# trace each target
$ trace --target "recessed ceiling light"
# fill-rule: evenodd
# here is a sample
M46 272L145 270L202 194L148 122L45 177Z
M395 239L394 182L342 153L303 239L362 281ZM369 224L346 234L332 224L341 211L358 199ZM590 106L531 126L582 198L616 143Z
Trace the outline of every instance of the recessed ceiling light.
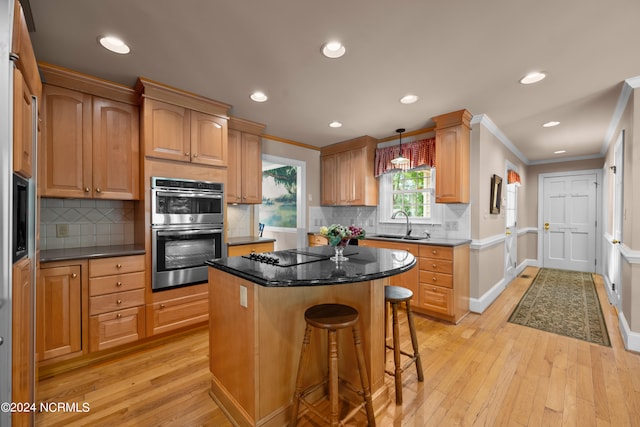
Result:
M341 122L337 121L333 121L329 123L329 126L333 128L337 128L342 127L343 124Z
M527 74L527 75L520 79L520 83L523 84L531 84L536 83L542 80L546 77L546 74L541 72L532 72Z
M257 91L253 93L250 96L251 99L256 102L263 102L267 101L268 98L263 92Z
M117 37L111 36L99 36L98 41L101 46L112 52L120 54L129 54L130 50L129 46L121 39Z
M558 121L551 121L544 123L542 126L546 128L558 126L561 123Z
M418 96L410 94L403 96L400 100L401 103L406 104L410 104L414 103L419 99Z
M553 154L561 154L566 153L566 150L558 150L553 152L555 153Z
M326 42L322 47L322 51L323 55L329 58L335 59L340 57L344 55L346 51L345 47L340 42L336 41Z

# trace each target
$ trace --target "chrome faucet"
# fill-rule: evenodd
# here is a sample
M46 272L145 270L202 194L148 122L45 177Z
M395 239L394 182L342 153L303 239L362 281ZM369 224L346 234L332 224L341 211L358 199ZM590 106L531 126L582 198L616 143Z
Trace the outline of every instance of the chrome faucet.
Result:
M396 218L399 214L403 214L405 216L406 220L406 232L405 236L409 236L412 232L411 225L408 214L403 210L398 210L392 214L392 219L396 219Z

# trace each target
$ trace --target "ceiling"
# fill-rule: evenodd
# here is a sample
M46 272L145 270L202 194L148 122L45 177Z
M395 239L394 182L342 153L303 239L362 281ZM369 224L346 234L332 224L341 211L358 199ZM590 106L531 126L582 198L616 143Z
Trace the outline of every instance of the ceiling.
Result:
M37 59L131 86L141 76L233 105L231 115L267 124L266 134L319 147L363 135L384 138L395 134L396 127L410 131L432 126L431 117L465 108L475 115L486 115L508 141L520 151L525 163L601 156L608 143L607 136L625 80L640 75L640 57L638 53L640 0L538 0L530 2L509 0L278 0L264 1L236 0L29 0L36 29L31 35ZM129 55L117 55L100 47L95 38L104 34L120 36L132 47ZM326 59L320 52L322 44L335 38L346 45L346 55L338 59ZM530 71L544 71L548 78L534 85L522 85L517 81ZM269 96L268 102L254 103L248 96L258 89ZM405 105L398 100L409 92L420 97L417 103ZM553 119L562 123L556 127L543 129L542 124ZM344 123L340 129L329 128L328 123L335 120ZM566 154L554 155L555 150L566 150Z

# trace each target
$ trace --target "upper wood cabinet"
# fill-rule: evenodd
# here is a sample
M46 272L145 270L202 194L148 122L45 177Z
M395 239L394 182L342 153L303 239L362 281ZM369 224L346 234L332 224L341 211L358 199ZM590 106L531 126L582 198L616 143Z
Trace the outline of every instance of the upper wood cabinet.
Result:
M248 204L262 204L262 142L261 135L265 125L238 118L231 117L229 123L229 163L225 195L227 203Z
M228 114L229 105L205 98L157 83L140 77L136 90L143 96L142 105L142 137L145 157L179 161L205 165L226 167L228 163Z
M469 203L470 183L470 124L471 114L466 110L461 110L432 118L436 124L435 136L436 140L436 203Z
M111 92L111 87L91 77L41 64L41 69L46 80L56 84L45 84L43 91L43 120L44 126L42 172L42 195L50 197L91 198L134 200L139 198L139 111L137 105L131 103L133 90L128 88L129 93ZM96 96L91 93L98 93L106 96Z
M14 98L13 143L13 171L29 179L32 175L34 123L33 96L20 71L16 67L14 70Z
M321 172L322 178L321 187L321 205L356 206L376 206L378 202L378 183L374 176L374 160L377 141L369 136L365 136L326 147L321 150Z

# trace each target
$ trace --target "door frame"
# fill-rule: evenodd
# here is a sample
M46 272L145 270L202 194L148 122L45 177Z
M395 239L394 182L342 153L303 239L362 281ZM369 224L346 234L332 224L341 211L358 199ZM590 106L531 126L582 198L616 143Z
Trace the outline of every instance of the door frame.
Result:
M504 187L505 203L505 244L504 275L506 283L509 284L518 275L518 199L519 197L517 188L515 188L515 212L514 225L511 226L507 234L507 226L506 222L508 217L506 213L508 203L506 200L509 194L508 187L510 185L507 178L507 182ZM507 160L506 163L504 176L508 178L508 171L512 170L519 173L519 168L514 164ZM515 265L511 266L509 262L511 252L508 248L511 243L514 254L513 255Z
M543 251L544 239L544 183L546 178L561 177L576 175L591 174L595 174L596 178L596 199L595 203L596 207L595 251L596 265L595 272L602 275L602 262L601 258L602 250L602 233L598 230L602 230L602 220L603 204L598 201L602 201L602 169L588 169L586 170L580 170L559 172L543 173L538 175L538 218L537 222L538 234L537 244L538 248L537 252L538 266L544 268L544 255Z

